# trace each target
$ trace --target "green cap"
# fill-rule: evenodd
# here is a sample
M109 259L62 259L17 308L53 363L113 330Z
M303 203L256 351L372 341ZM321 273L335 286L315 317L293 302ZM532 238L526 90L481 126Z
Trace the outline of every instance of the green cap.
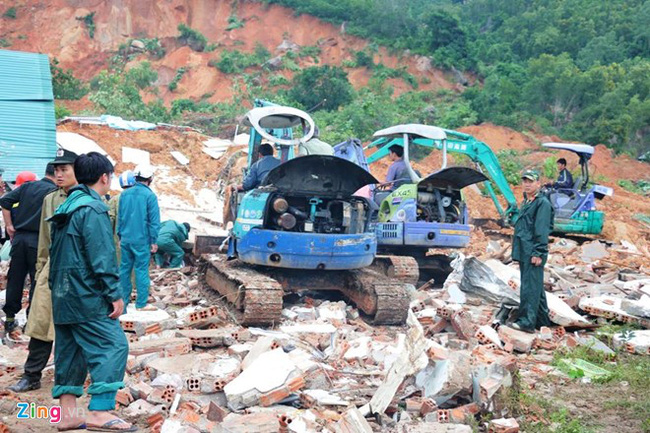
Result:
M533 170L524 170L521 176L522 179L529 179L533 181L538 181L539 179L539 174L537 171Z

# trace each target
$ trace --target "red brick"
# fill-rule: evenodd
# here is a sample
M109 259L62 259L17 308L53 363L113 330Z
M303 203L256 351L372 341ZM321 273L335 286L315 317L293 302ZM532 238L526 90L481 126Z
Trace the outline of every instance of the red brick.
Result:
M207 416L207 420L218 422L222 422L229 412L219 406L213 402L210 401Z

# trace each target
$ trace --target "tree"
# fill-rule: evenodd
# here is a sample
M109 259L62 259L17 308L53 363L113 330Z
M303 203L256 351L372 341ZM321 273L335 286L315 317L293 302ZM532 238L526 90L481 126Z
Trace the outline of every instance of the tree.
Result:
M352 101L354 91L347 77L347 73L339 67L323 66L318 67L310 67L295 75L292 81L292 87L288 93L289 97L299 103L305 108L309 108L319 105L318 109L333 110Z

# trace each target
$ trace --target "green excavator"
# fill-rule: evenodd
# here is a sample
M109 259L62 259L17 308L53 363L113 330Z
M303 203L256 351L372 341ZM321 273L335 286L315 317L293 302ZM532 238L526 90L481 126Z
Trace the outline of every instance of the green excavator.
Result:
M570 151L578 155L582 175L576 179L572 188L565 190L546 190L555 211L554 232L569 234L601 234L604 222L604 213L596 209L595 201L612 195L613 189L600 185L590 185L589 180L589 160L594 152L594 147L585 144L547 143L543 147L550 149ZM519 210L516 198L501 168L498 158L487 144L470 135L453 130L443 129L447 138L439 140L421 137L413 138L410 143L432 149L465 155L476 165L477 170L486 175L488 180L483 183L486 193L492 200L504 224L513 225L519 214ZM374 152L367 157L367 163L370 164L388 155L390 146L394 144L403 145L403 137L382 137L367 145L364 150L376 148ZM500 202L497 191L501 193L506 204L505 208Z

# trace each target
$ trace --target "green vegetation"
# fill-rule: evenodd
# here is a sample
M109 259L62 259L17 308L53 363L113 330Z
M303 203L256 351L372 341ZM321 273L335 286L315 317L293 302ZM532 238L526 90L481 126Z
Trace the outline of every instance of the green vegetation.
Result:
M92 12L82 17L77 17L76 19L83 22L83 23L88 31L90 39L94 39L95 29L96 31L96 26L94 20L95 12Z
M55 116L56 120L57 120L70 116L71 112L65 107L57 104L55 104Z
M11 41L8 40L3 38L0 38L0 48L4 48L9 47L12 45Z
M187 45L195 51L201 52L205 50L208 42L206 37L198 31L193 29L182 23L178 25L178 30L180 34L177 38L182 44Z
M153 57L157 59L161 59L165 55L166 51L162 46L158 38L143 38L138 40L143 42L145 46L145 51Z
M643 195L650 193L650 182L643 180L634 181L625 179L622 179L617 182L619 186L628 191L636 194Z
M16 7L10 7L4 12L3 17L11 19L16 19L17 15L17 12Z
M524 167L520 159L517 151L510 149L505 149L497 152L496 155L499 161L502 170L509 184L518 186L521 181L521 174Z
M215 67L224 73L229 74L242 73L247 67L260 66L266 62L270 57L270 53L264 46L257 42L254 53L244 53L237 50L224 50L222 53L219 61L210 60L209 65Z
M557 171L556 158L552 157L546 157L543 163L542 174L543 177L551 179L555 178L557 174Z
M228 23L226 30L229 31L239 28L241 28L244 26L244 22L239 19L236 14L235 15L234 13L229 16L227 21Z
M125 73L121 71L110 72L103 71L91 81L91 93L89 98L98 108L104 112L130 119L136 119L155 122L167 122L171 120L171 116L160 100L146 104L142 100L139 90L146 90L157 78L157 73L151 70L149 62L143 62Z
M50 63L50 67L52 78L53 93L55 99L63 99L76 100L80 99L88 93L88 88L82 81L74 77L71 69L65 70L58 66L59 62L55 57Z
M168 89L173 92L175 90L176 90L178 84L182 78L183 75L187 72L188 68L184 67L180 67L182 68L177 69L176 74L168 86Z
M304 46L299 49L298 54L299 57L303 58L307 57L311 57L316 63L318 63L320 54L321 54L321 48L317 46Z
M406 2L379 0L329 2L325 0L261 0L267 3L277 3L337 24L345 22L347 32L398 50L408 49L415 53L431 57L437 66L470 71L479 77L479 83L462 94L477 114L477 122L488 121L520 129L537 128L546 133L559 135L568 140L580 140L591 144L606 143L615 150L637 156L649 150L650 130L646 127L650 122L650 33L646 30L650 17L650 3L642 0L613 0L604 2L596 0L472 0L413 0ZM362 54L355 57L356 66L367 66L368 56Z
M417 89L419 85L416 78L412 74L408 73L405 66L400 68L390 68L380 63L374 63L373 54L367 50L362 50L354 52L354 61L344 61L343 66L348 67L365 67L372 71L373 71L373 78L380 81L384 81L390 78L400 78L412 86L412 88Z
M354 91L347 77L347 73L339 67L323 66L321 67L310 67L298 73L294 76L288 96L299 103L305 108L310 109L315 106L325 110L334 110L352 101Z

